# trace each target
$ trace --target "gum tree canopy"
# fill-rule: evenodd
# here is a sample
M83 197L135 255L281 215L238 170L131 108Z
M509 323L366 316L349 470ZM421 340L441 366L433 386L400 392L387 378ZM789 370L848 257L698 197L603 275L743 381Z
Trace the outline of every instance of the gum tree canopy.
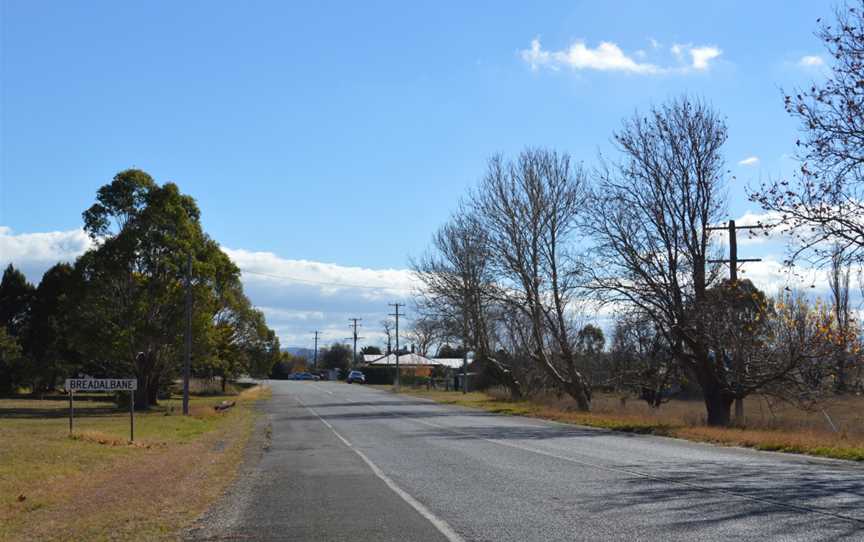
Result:
M157 184L145 171L130 169L117 174L111 182L98 190L96 203L83 213L85 229L96 245L76 261L75 272L79 283L77 303L79 314L74 335L78 347L87 361L85 369L88 373L138 377L139 383L135 400L137 409L156 404L160 390L164 390L180 368L185 325L184 308L187 257L192 259L193 321L193 358L196 371L212 374L221 370L240 371L233 362L247 343L250 349L273 351L273 347L262 347L259 335L271 343L278 340L257 320L263 320L242 294L238 269L216 243L203 232L200 221L200 212L193 198L180 192L174 183ZM232 356L232 360L220 359L220 355ZM226 326L237 328L232 333Z

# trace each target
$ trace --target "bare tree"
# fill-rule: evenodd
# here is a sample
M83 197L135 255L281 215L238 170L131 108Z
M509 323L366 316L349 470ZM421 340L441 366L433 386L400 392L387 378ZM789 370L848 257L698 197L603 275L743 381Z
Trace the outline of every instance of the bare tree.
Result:
M782 292L774 301L774 313L767 323L770 330L769 339L758 353L764 360L777 365L785 365L788 369L777 378L770 380L762 392L806 409L814 407L835 390L835 359L832 354L836 351L837 338L831 309L822 303L811 304L806 294L799 292Z
M583 229L595 242L588 286L606 303L615 306L631 306L650 318L669 345L676 360L692 374L701 386L710 425L726 425L729 421L733 395L718 377L701 321L696 316L705 302L707 289L717 277L717 268L707 268L711 246L706 228L719 220L724 205L723 188L724 162L719 152L727 137L726 125L709 106L685 97L653 109L647 117L634 115L613 138L625 159L620 163L600 170Z
M477 221L463 210L437 231L433 239L433 253L412 264L417 277L424 286L416 298L424 313L437 320L442 340L453 337L461 337L464 348L473 349L477 360L490 372L493 379L508 387L512 397L519 398L522 394L519 382L508 367L494 355L493 324L490 315L493 309L494 295L497 288L492 273L491 258L485 233Z
M493 261L501 301L511 310L522 313L529 324L528 352L560 389L572 396L581 410L590 410L591 390L589 382L578 368L573 319L579 274L579 261L572 252L576 222L585 202L585 177L581 167L572 167L569 156L543 150L525 150L515 161L506 162L498 155L489 161L487 174L469 204L481 224Z
M392 349L394 330L394 321L389 318L385 318L380 321L380 325L382 326L383 332L386 338L386 355L390 355L392 353Z
M858 0L837 9L835 25L822 24L817 33L833 61L830 75L823 83L815 83L807 89L800 89L784 98L787 111L802 122L802 137L796 142L802 164L798 178L792 181L783 179L765 182L750 197L778 216L780 227L791 230L798 242L790 260L808 251L823 263L831 259L832 243L838 243L849 258L858 261L864 260L864 93L861 86L864 73L864 0Z
M427 356L434 345L438 342L442 335L442 330L441 323L430 317L421 316L413 322L406 335L408 340L416 346L416 352L423 356Z
M829 283L832 297L832 310L837 333L835 386L836 392L846 392L848 385L848 376L852 359L850 350L855 344L857 335L850 305L850 294L851 262L839 244L835 244L830 263Z
M652 407L657 408L670 399L680 388L681 373L664 334L658 332L651 319L635 310L620 311L615 324L608 360L609 364L606 370L606 385L617 391L632 390Z

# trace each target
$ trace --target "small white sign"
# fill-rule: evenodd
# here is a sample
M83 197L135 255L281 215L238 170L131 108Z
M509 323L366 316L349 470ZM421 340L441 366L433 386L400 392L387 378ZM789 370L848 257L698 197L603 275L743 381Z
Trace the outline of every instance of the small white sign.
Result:
M66 379L65 384L66 390L81 391L133 391L137 389L137 379L100 379L88 378L86 379Z

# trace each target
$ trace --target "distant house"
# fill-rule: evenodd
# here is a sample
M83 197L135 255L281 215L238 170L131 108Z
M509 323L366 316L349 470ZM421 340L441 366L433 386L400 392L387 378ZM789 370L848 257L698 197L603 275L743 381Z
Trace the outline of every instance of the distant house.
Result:
M399 363L400 367L429 367L437 365L430 359L415 353L408 353L399 355ZM378 358L369 362L370 365L375 366L396 366L396 354L391 353L390 355L378 356Z
M461 370L463 366L463 358L431 358L432 364L443 366L450 369L454 369ZM474 361L469 358L468 363L470 364Z
M384 357L384 354L364 354L362 363L365 365L365 364L369 364L378 360Z
M461 370L463 366L463 358L430 358L414 353L407 353L399 355L399 362L400 370L411 370L418 376L430 376L432 369L439 367L444 369L448 372L457 372ZM364 365L371 367L391 367L395 368L396 362L396 354L390 354L388 355L382 355L364 356ZM474 360L469 359L469 364Z
M448 369L460 370L463 366L463 358L428 358L419 354L413 353L406 353L399 356L399 363L400 367L434 367L439 366ZM396 362L396 355L392 353L388 355L364 355L363 363L366 365L379 366L395 366ZM469 358L468 363L473 363L473 359Z

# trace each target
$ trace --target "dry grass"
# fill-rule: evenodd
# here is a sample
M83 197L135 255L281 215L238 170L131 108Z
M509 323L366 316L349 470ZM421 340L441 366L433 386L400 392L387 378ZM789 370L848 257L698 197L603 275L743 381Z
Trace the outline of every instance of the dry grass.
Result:
M175 533L193 520L208 507L234 478L253 425L254 412L252 402L267 395L265 390L252 389L230 398L237 401L237 407L218 414L211 407L226 397L192 398L192 417L180 417L177 400L168 401L156 411L136 414L135 443L128 442L128 412L114 410L111 403L76 401L76 432L69 437L64 401L0 400L0 540L102 540L125 539L151 540L176 539Z
M727 429L705 426L704 404L700 401L674 400L657 409L650 408L645 402L612 394L599 394L594 397L591 413L579 412L571 398L544 395L524 401L510 401L504 390L494 390L464 394L457 392L430 391L415 389L404 392L446 403L455 404L507 415L521 415L620 431L669 436L724 445L742 446L765 450L796 453L851 460L864 461L864 398L855 396L833 398L814 411L805 411L786 404L778 404L759 396L748 398L745 402L746 425Z

